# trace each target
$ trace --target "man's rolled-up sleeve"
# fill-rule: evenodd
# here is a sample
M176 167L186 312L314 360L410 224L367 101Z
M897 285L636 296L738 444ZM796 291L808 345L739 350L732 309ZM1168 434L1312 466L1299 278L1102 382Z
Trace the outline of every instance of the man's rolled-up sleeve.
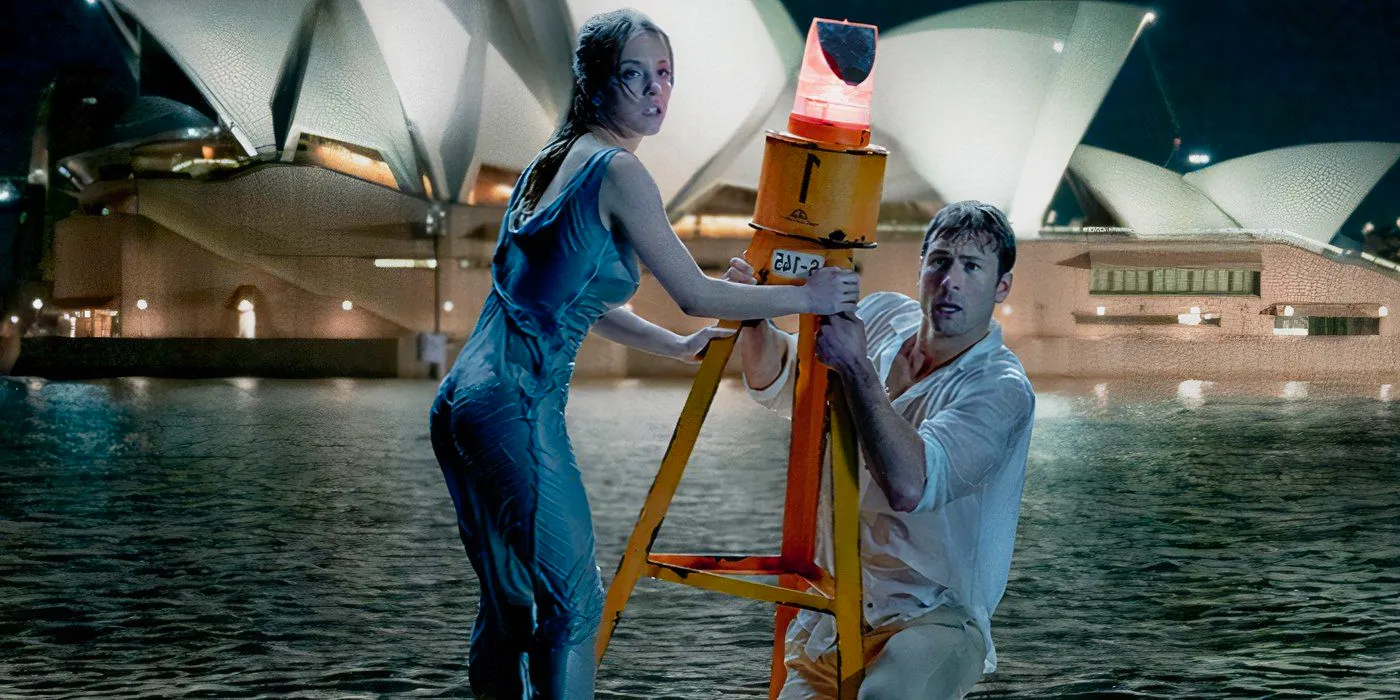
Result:
M1008 371L985 383L980 382L966 389L966 394L924 420L917 431L925 445L926 486L915 512L926 512L979 490L1005 466L1021 432L1033 415L1034 395L1023 375Z
M785 349L780 372L776 379L766 387L760 390L753 389L749 384L747 376L743 378L745 388L756 402L790 419L793 393L792 383L793 368L796 364L797 348L797 335L783 331L768 321L768 322L787 344Z

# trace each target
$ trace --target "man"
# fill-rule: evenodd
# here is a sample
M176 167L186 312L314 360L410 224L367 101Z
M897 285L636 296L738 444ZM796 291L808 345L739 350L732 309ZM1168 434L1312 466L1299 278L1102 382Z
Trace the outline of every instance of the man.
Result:
M856 312L821 318L816 349L820 360L834 370L851 407L861 449L861 538L867 666L860 698L960 699L996 662L988 623L1005 589L1013 547L1034 408L1034 394L1017 357L1005 347L992 311L1010 292L1016 242L1005 216L993 206L969 201L947 205L931 221L922 244L919 301L891 292L874 293L862 300ZM835 698L834 621L830 616L802 610L787 631L787 679L780 699ZM790 407L795 338L767 323L743 330L740 341L746 384L757 401L778 411ZM735 281L753 282L752 268L736 257L728 273ZM829 513L821 514L822 548L829 568Z

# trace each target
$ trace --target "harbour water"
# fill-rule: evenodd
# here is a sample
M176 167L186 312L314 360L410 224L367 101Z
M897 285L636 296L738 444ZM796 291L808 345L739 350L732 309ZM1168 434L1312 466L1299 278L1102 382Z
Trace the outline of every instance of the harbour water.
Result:
M451 505L428 443L426 413L436 387L427 381L122 380L71 382L0 379L0 697L310 697L467 696L464 653L475 609L476 584L454 529ZM1009 590L992 623L1002 666L973 693L976 698L1400 697L1400 391L1376 385L1159 383L1037 381L1038 408ZM642 582L599 674L599 698L762 697L766 694L770 606L657 582ZM787 423L725 383L657 545L666 551L764 551L778 542ZM592 501L604 581L610 578L689 387L685 383L626 381L576 385L569 413L571 435Z

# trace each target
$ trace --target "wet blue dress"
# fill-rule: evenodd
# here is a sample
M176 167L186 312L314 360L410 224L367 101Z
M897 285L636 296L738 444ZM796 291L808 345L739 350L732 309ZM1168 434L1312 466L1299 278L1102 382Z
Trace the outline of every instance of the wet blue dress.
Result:
M460 535L481 584L482 593L469 654L469 678L477 696L512 698L592 697L593 640L601 618L603 592L594 554L594 531L586 495L566 431L565 408L576 352L594 322L605 312L626 302L636 291L640 274L630 243L608 230L597 214L599 187L616 147L594 153L552 200L516 226L513 220L526 173L522 175L508 205L493 260L493 289L486 299L477 326L441 385L430 416L432 443L456 508Z

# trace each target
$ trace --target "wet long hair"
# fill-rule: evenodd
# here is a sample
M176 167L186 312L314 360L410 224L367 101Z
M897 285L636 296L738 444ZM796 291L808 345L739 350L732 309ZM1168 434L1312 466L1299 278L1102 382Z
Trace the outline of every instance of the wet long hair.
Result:
M621 54L627 41L641 32L652 32L660 38L671 54L670 38L645 15L633 9L627 8L596 15L587 20L579 30L572 65L573 85L568 109L561 123L536 158L523 185L518 213L527 214L534 210L548 185L557 173L573 144L593 126L601 124L600 109L604 102L604 90L616 77Z

